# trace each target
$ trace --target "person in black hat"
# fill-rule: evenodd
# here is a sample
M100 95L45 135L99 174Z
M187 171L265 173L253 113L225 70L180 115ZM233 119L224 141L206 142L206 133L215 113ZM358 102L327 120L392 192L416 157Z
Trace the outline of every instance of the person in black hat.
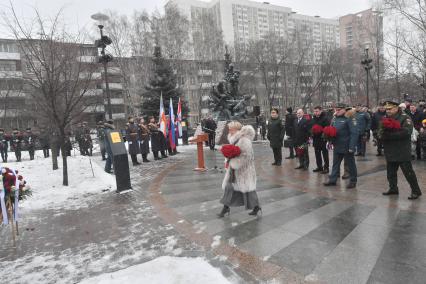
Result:
M333 162L332 171L327 182L324 183L324 186L335 186L338 178L340 175L340 168L342 160L345 160L345 163L349 171L349 183L346 188L355 188L357 181L357 170L354 155L359 135L355 117L347 115L347 111L353 109L344 104L340 103L335 106L335 117L332 121L331 125L335 127L337 131L337 135L332 142L334 147L333 154Z
M290 153L290 155L285 159L294 159L295 157L294 150L294 146L292 141L294 141L295 131L294 127L296 118L295 114L293 114L293 110L290 106L286 109L285 122L285 135L287 135L289 143L288 142L288 146Z
M8 135L6 135L3 128L0 128L0 151L2 159L3 162L7 162L8 154L8 146L10 138Z
M282 122L281 118L280 118L278 109L272 107L271 112L271 118L267 127L268 127L267 134L267 138L270 142L270 146L272 149L274 157L274 161L271 165L277 166L281 166L282 162L282 150L284 134L285 131Z
M113 161L113 155L111 145L107 137L109 136L111 132L115 129L113 122L113 120L109 119L104 124L104 140L107 157L105 165L105 172L110 173L112 173L111 169Z
M19 162L21 161L22 141L22 135L17 128L14 128L12 132L11 141L11 150L15 152L15 156L18 163Z
M390 101L385 102L386 118L392 119L389 122L396 122L393 127L387 123L382 122L379 127L378 137L383 141L384 150L387 166L387 177L389 185L389 190L382 195L398 195L399 193L397 182L397 173L399 166L411 188L411 194L407 199L414 200L423 194L420 189L416 175L412 167L411 160L411 136L413 129L413 123L411 119L407 114L403 113L396 102Z
M35 150L35 145L36 137L33 133L30 127L29 126L26 130L26 131L23 138L25 147L28 151L29 152L30 160L34 160Z

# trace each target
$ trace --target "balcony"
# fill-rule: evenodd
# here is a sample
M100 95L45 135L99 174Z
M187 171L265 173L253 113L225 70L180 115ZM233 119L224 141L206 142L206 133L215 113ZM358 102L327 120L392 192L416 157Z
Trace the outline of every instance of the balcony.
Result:
M22 78L23 76L22 71L0 71L0 78L4 79L9 78Z
M84 109L84 113L101 113L105 112L105 107L102 105L98 105L94 106L89 106Z
M212 70L199 70L198 72L198 76L211 76L212 74Z
M26 95L23 91L17 90L1 90L0 93L0 100L1 98L12 97L22 97L22 98L26 97Z
M126 118L126 114L124 113L113 113L112 116L113 119L124 119Z
M124 99L122 98L111 98L111 105L123 105L124 103ZM106 106L108 102L108 101L106 99L104 102Z
M102 89L87 89L85 93L84 94L84 96L103 96L104 92L104 90ZM82 90L80 94L82 94L83 92L83 90Z
M79 56L81 57L77 57L77 61L87 63L92 63L97 62L98 58L97 56Z
M109 86L110 90L122 90L123 88L122 84L120 83L109 83ZM101 83L102 88L105 89L106 87L104 82L102 85Z
M214 83L209 83L211 82L207 83L201 83L201 89L205 89L212 88L213 85L214 87Z
M121 69L118 67L107 67L107 70L108 74L115 75L121 75ZM102 73L104 73L103 70Z
M85 72L83 72L79 74L79 78L81 79L85 79L98 80L102 79L102 76L100 72L95 72L91 73Z
M0 60L21 60L20 55L20 53L14 53L4 52L0 52Z
M4 110L0 110L0 117L10 117L8 118L15 117L22 117L24 113L20 110L16 109L8 109L6 112L6 116L5 114L5 110L3 109Z

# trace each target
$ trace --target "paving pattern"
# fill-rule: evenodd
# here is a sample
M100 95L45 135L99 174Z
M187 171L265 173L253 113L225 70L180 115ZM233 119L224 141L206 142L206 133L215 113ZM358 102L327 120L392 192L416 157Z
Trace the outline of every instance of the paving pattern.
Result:
M212 169L206 173L196 173L191 170L193 165L188 163L182 164L166 173L155 189L160 194L169 215L174 212L183 220L191 224L194 228L186 228L188 237L196 241L195 235L204 235L204 239L218 241L249 256L269 271L265 273L247 265L248 272L257 274L259 280L275 279L284 283L290 279L296 282L342 283L425 283L426 267L426 200L408 201L409 187L401 174L400 181L400 196L385 197L380 193L387 190L384 158L371 155L357 159L359 182L356 190L346 190L344 180L335 188L322 187L327 176L311 172L315 159L312 154L310 171L293 170L297 165L297 160L286 160L282 167L270 167L272 152L266 145L256 145L255 152L258 180L258 194L262 205L263 213L261 217L254 218L241 208L231 208L231 215L222 219L216 217L222 206L219 202L222 193L221 186L223 175L221 168L223 159L218 152L206 152L208 167ZM422 188L426 192L426 161L413 162ZM244 260L236 258L234 262L244 267ZM289 279L284 273L292 274Z

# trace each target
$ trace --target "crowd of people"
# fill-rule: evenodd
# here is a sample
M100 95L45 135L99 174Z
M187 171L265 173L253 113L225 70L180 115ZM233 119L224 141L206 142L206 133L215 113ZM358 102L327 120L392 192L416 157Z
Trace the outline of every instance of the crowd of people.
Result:
M36 147L36 140L39 138L32 132L31 128L27 128L25 132L21 132L15 127L11 133L6 133L4 129L0 127L0 152L2 160L4 163L8 162L8 155L9 151L14 152L15 156L17 162L21 162L22 158L22 151L28 151L31 160L34 160L34 158ZM42 137L41 142L42 144L44 136ZM41 147L46 147L43 143Z
M314 148L316 166L312 172L330 175L324 186L335 186L340 176L340 165L344 160L344 173L341 179L348 179L347 188L355 188L357 183L357 170L355 156L366 156L366 142L372 139L377 150L377 156L385 155L387 163L387 173L390 189L385 195L398 193L396 182L396 169L401 168L412 189L411 199L417 199L421 194L416 177L411 165L412 160L426 161L426 109L424 100L415 104L408 98L401 104L390 101L381 104L373 111L362 105L351 107L344 104L338 104L332 109L323 110L320 106L315 107L312 114L307 114L300 108L294 114L292 108L288 108L284 120L280 118L278 109L272 109L270 118L266 127L266 137L269 141L274 155L274 166L282 166L282 150L283 146L289 149L289 155L286 159L298 159L299 164L295 169L304 170L309 170L309 144ZM397 126L391 129L383 120L397 121ZM329 161L330 149L333 154L331 166ZM334 130L334 134L326 133L330 130Z

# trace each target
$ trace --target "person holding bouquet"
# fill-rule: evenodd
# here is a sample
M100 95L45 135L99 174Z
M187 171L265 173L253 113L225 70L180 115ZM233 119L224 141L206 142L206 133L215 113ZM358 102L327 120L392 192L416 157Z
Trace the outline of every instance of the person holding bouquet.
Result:
M410 200L414 200L422 195L415 172L414 172L411 161L411 136L413 129L413 123L410 117L406 114L402 112L397 103L390 101L385 102L386 115L382 120L379 126L378 136L383 142L384 149L387 166L387 177L390 189L382 194L386 196L399 194L397 183L397 172L400 166L404 175L411 188L411 195L407 198Z
M358 131L355 117L346 115L347 110L351 108L341 102L335 106L335 117L332 121L331 126L324 128L324 137L333 144L333 162L332 171L327 182L324 183L324 186L336 186L337 178L340 177L340 168L343 158L349 169L349 183L346 188L355 188L357 181L357 170L354 155L358 140Z
M317 168L312 171L315 172L319 172L323 174L329 174L329 153L327 147L327 142L323 135L323 129L330 125L330 121L326 115L322 110L322 106L316 106L314 109L314 115L312 121L312 126L311 130L313 139L313 146L315 150L315 153Z
M246 209L252 209L249 215L257 216L261 209L256 191L256 174L254 162L254 154L252 144L255 134L254 128L249 125L243 127L242 124L236 121L231 121L228 125L229 132L228 136L228 140L230 144L222 146L221 151L225 157L225 164L226 172L223 180L222 187L224 191L223 197L220 201L224 206L222 210L217 216L221 218L230 213L230 207L245 206Z

